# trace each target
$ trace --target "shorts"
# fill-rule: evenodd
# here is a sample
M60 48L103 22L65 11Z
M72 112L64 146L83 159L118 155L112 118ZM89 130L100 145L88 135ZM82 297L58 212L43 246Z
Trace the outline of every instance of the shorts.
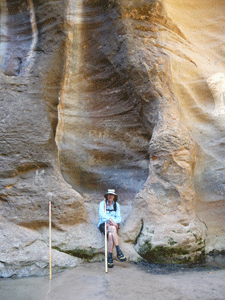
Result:
M105 235L105 223L101 223L98 228L99 228L100 232L104 235ZM120 226L120 224L117 225ZM119 230L119 227L118 228ZM118 230L117 231L118 233Z

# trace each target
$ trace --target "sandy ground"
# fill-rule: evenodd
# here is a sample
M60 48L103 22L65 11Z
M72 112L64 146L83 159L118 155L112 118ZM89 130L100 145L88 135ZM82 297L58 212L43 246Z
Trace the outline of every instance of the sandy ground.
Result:
M147 266L142 266L129 263L128 262L122 263L114 261L115 265L113 269L109 269L108 273L104 273L104 262L98 263L85 263L72 270L69 270L62 273L54 274L51 282L47 276L41 277L34 277L18 279L0 279L0 300L9 300L13 299L20 300L42 300L46 299L63 300L72 300L90 299L94 300L109 299L113 300L136 299L178 300L187 299L195 300L199 299L210 300L225 300L225 270L186 270L178 269L180 270L166 272L152 269Z

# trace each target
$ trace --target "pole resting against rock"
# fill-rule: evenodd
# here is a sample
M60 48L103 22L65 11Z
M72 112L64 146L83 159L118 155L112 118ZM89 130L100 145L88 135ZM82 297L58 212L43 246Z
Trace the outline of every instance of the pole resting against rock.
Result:
M52 259L51 255L52 257L51 252L51 201L49 201L49 277L51 281L52 277Z
M105 221L105 272L107 273L108 272L107 257L107 226ZM106 203L105 205L105 214L106 212Z
M51 204L53 196L53 193L52 192L48 192L47 194L47 198L49 202L49 277L51 281L52 278L52 261L51 244Z

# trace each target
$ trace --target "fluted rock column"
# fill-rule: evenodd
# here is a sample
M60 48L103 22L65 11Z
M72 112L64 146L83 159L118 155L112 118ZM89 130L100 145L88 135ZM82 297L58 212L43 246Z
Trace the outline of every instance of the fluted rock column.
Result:
M135 48L131 41L129 51L132 55L132 63L137 69L138 59L141 55L145 72L139 73L139 81L142 85L136 85L136 89L142 97L145 108L145 117L152 123L153 130L149 149L150 157L149 176L142 190L135 198L131 215L123 229L123 237L127 242L132 241L136 243L135 249L141 256L151 261L168 262L192 261L204 255L206 227L197 217L195 211L195 194L193 182L197 145L190 136L186 127L182 122L182 117L178 99L174 95L171 88L170 58L165 53L163 48L167 47L161 39L160 31L167 30L173 31L182 36L179 30L167 16L164 10L162 1L158 1L132 4L124 1L123 13L130 35L129 40L138 41ZM157 113L147 113L157 108ZM147 77L149 82L145 84ZM149 91L152 90L152 96Z

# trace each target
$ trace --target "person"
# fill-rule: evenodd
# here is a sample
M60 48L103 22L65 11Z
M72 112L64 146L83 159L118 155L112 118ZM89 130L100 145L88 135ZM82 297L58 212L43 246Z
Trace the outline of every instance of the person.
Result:
M107 193L103 196L106 198L100 203L99 208L99 220L98 227L101 233L105 235L105 221L106 223L108 239L108 255L107 259L108 267L110 268L114 267L112 254L114 245L116 248L117 254L117 258L122 262L127 260L120 248L119 246L118 235L118 231L121 220L120 209L120 205L117 203L118 197L116 194L114 189L108 189Z

